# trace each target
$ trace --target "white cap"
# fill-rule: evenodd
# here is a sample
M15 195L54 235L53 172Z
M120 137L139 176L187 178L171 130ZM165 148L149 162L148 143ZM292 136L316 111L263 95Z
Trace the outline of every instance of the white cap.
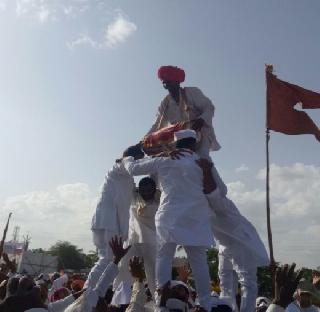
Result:
M188 129L184 130L181 130L174 133L174 140L175 142L182 139L188 138L192 138L197 139L197 134L194 130Z

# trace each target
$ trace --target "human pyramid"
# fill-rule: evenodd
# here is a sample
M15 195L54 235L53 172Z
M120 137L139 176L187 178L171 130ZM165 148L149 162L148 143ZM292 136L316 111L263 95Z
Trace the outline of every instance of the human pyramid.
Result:
M269 261L265 247L252 224L241 214L233 202L227 198L228 190L211 159L208 152L220 149L212 124L214 105L198 88L180 86L186 77L183 70L173 66L162 66L157 74L168 94L161 103L156 120L141 142L126 149L106 176L101 193L92 221L93 241L98 250L99 258L86 279L75 273L70 279L68 275L56 272L49 277L44 272L35 278L24 274L18 274L16 264L3 250L11 214L8 219L0 245L0 256L3 260L0 267L0 312L166 312L239 312L273 312L320 311L312 303L311 297L320 298L317 288L320 282L320 272L313 272L313 285L302 279L303 269L295 273L295 264L277 267L274 278L274 298L272 302L266 297L257 298L257 267L268 265ZM207 249L216 245L218 249L219 265L220 295L210 292L210 279L207 261ZM173 259L177 248L185 250L189 264L178 268L178 278L173 280L172 273ZM239 282L241 286L241 303L235 300ZM188 284L188 277L192 271L195 289ZM136 188L133 176L142 176Z
M236 312L236 292L239 279L242 292L240 312L254 312L257 293L256 271L258 266L267 265L269 261L265 247L252 224L240 214L233 202L227 198L227 188L209 156L209 151L216 151L221 148L217 141L212 123L215 108L210 100L196 87L181 87L181 83L185 81L185 73L182 69L172 66L161 66L158 71L158 76L168 94L162 101L158 110L156 120L143 140L138 144L125 149L122 159L117 160L112 168L106 175L101 194L92 221L93 240L99 252L99 260L91 271L86 282L86 288L93 288L113 260L113 251L108 243L114 237L122 238L126 254L117 267L113 287L115 291L113 304L125 304L130 302L132 284L134 292L138 290L129 272L129 263L141 261L133 256L143 259L146 280L153 297L155 311L170 311L170 305L177 305L175 311L189 311L191 301L176 297L164 303L163 294L167 288L172 289L178 285L189 289L187 285L172 280L172 263L177 246L183 246L190 264L197 294L197 303L203 310L208 311L221 304L227 304ZM210 288L210 280L206 250L215 245L215 241L219 247L219 274L221 291L220 298L212 298ZM142 178L136 189L133 176L148 176ZM127 245L132 247L127 253Z

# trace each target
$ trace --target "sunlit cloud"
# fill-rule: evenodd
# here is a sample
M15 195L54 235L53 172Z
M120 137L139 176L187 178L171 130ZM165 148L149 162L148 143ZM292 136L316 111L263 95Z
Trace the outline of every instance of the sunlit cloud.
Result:
M33 19L41 23L58 20L63 16L72 17L76 17L84 13L88 9L90 4L88 0L54 0L56 1L48 0L15 0L15 10L17 17L21 18L25 17Z
M271 165L270 175L271 179L271 214L275 254L276 260L283 262L295 262L300 266L319 267L320 252L317 239L320 234L320 228L319 224L320 216L319 204L320 200L320 166L308 165L297 163L290 166ZM22 233L28 233L32 237L31 248L41 247L46 248L58 240L68 240L82 248L88 250L93 248L90 229L91 218L94 212L97 198L99 194L98 190L92 191L87 183L71 183L57 186L55 190L49 191L40 190L6 198L0 203L2 211L0 218L1 224L5 224L5 219L9 212L13 212L12 225L20 225ZM257 187L251 189L241 180L228 183L228 197L234 201L242 214L254 224L267 246L266 209L266 195L263 182L265 169L260 169L257 174Z
M250 170L249 169L245 164L241 164L240 167L236 168L235 171L235 172L239 173L242 172Z
M108 48L115 48L119 45L124 43L137 29L137 26L121 13L117 13L117 14L113 21L107 25L104 31L104 37L99 41L95 40L90 36L86 34L85 35L81 34L78 38L70 42L67 42L67 46L70 50L78 46L85 45L89 46L93 48L101 49Z
M270 168L270 186L271 212L274 244L276 259L277 261L288 262L294 261L300 265L315 267L319 265L320 251L318 247L317 238L320 233L320 229L317 220L320 220L320 211L319 207L320 197L320 166L308 165L297 163L290 166L280 166L272 164ZM228 184L228 196L233 199L238 206L241 212L256 226L258 231L267 243L266 212L266 193L263 186L250 190L242 181L237 181ZM257 175L258 184L265 180L265 169L260 169ZM310 257L305 257L306 250L310 253Z
M80 35L80 37L73 41L69 42L66 44L69 49L72 49L78 46L86 45L91 47L93 48L97 48L99 47L99 43L92 39L90 36L86 35Z
M127 19L126 17L121 14L118 14L118 15L112 23L107 26L105 34L105 42L106 46L111 47L115 47L119 44L123 43L124 42L137 30L137 26L132 22Z
M29 234L31 237L31 248L36 248L38 247L47 248L59 240L65 240L70 241L87 250L93 248L90 229L91 219L94 210L97 193L92 193L88 185L84 183L74 183L70 184L59 185L54 191L35 191L20 195L8 197L1 203L2 209L1 224L4 224L4 218L11 212L13 213L11 229L17 224L20 228L22 234Z

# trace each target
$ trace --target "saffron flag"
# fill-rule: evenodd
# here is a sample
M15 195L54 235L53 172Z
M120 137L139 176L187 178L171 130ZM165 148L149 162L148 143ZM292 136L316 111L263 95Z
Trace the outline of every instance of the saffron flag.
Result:
M320 94L303 88L299 86L280 80L273 74L270 71L266 70L267 90L267 128L276 131L291 135L304 134L313 134L320 142L320 130L308 115L308 114L303 111L299 111L294 108L296 104L301 103L303 109L313 109L320 108Z

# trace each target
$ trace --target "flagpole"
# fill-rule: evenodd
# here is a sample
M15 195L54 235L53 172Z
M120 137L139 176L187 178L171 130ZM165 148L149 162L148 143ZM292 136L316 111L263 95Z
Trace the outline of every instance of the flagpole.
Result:
M274 259L273 246L272 234L271 223L270 198L270 169L269 152L270 130L268 127L268 120L269 116L268 107L269 107L268 102L269 101L268 97L268 93L267 76L266 79L266 87L267 85L266 92L266 129L266 203L267 223L268 243L269 247L270 259L270 265L272 276L272 294L274 298L275 292L274 286L275 284L275 278L276 264ZM268 72L271 73L273 72L273 65L266 65L266 76Z
M270 184L269 180L270 175L269 158L269 147L270 135L270 131L267 127L266 132L266 201L267 221L268 241L269 245L270 257L270 263L271 265L274 261L273 248L272 233L271 227L270 198Z

